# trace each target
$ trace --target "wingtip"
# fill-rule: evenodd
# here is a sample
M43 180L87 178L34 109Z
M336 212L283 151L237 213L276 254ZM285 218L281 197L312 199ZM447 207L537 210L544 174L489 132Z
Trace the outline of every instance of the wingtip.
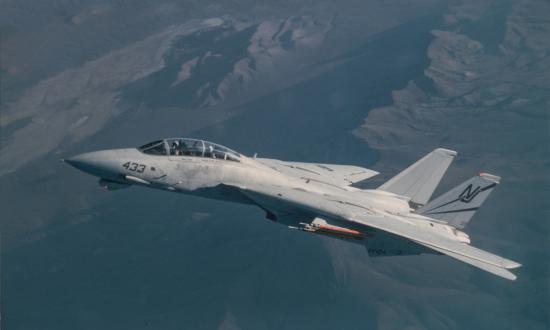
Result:
M511 260L507 260L504 266L507 269L515 269L523 266L519 263Z
M507 276L503 278L509 279L507 280L515 281L517 278L518 277L514 274L510 272L508 272Z

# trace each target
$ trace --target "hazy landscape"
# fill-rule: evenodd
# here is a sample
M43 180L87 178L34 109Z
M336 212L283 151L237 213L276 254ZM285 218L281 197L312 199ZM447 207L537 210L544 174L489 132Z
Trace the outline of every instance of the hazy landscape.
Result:
M2 325L7 329L427 329L499 328L547 329L550 325L550 81L550 5L544 1L308 1L197 1L5 0L0 3L0 160ZM77 172L58 159L90 150L137 146L155 139L176 136L202 138L226 145L247 155L303 161L359 165L382 172L362 186L374 187L429 151L441 146L460 152L438 190L442 192L481 170L503 176L502 183L467 228L474 245L523 263L516 282L506 281L442 256L370 258L362 247L290 230L266 220L260 209L137 188L110 192L100 189L95 178Z

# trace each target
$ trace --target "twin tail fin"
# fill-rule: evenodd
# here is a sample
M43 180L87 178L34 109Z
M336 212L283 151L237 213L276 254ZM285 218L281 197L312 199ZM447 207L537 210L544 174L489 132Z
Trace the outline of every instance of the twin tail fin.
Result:
M501 177L485 173L480 174L466 181L425 205L418 209L417 213L436 219L444 221L456 228L464 228L468 223L476 212L492 191L499 183Z

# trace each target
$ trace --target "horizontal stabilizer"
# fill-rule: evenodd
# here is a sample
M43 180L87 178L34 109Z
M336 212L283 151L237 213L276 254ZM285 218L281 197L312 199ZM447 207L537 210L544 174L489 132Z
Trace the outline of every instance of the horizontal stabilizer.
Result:
M431 152L379 187L378 189L404 196L410 197L412 202L422 205L427 203L442 178L448 167L456 155L456 152L448 149L438 148Z
M500 177L485 173L482 173L470 179L417 210L417 213L436 219L444 221L456 228L464 228L469 222L475 213L500 181Z

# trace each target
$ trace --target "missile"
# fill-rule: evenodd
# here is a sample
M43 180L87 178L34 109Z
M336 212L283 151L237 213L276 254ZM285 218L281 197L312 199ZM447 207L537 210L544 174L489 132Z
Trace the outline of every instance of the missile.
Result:
M350 239L361 240L366 236L371 236L369 235L365 235L361 232L357 230L327 224L326 221L315 221L315 220L311 223L300 223L300 227L290 226L288 227L290 228L308 232L315 233L323 235L346 239Z

